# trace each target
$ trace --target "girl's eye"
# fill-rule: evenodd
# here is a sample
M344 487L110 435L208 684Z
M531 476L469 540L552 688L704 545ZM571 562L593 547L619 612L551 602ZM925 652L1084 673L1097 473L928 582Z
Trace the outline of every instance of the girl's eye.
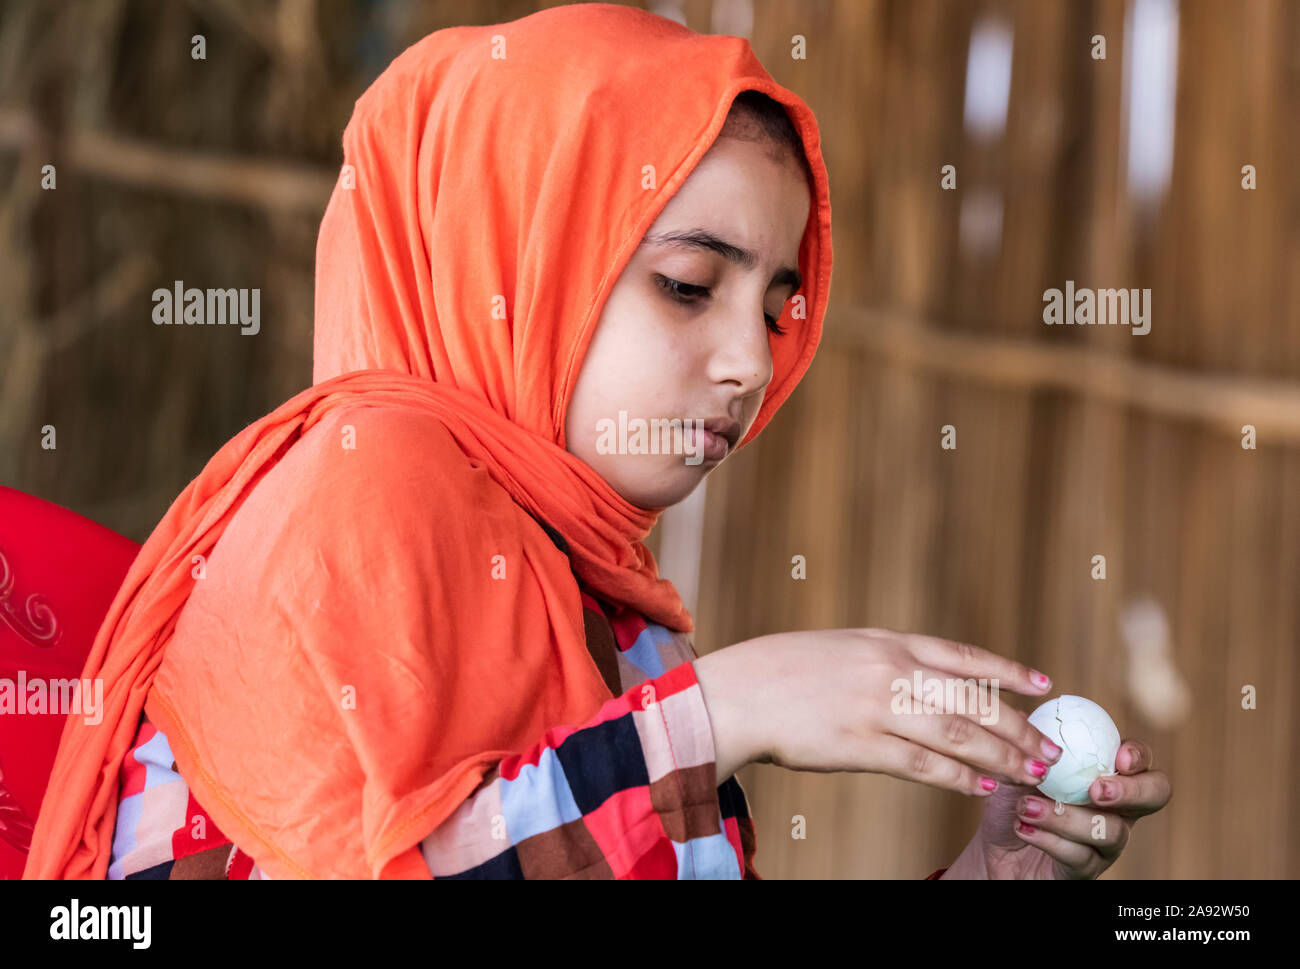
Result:
M655 278L658 285L670 294L673 299L681 303L692 304L709 295L708 287L689 284L671 278L656 274ZM777 325L777 318L765 313L764 317L770 331L777 335L782 335L787 331Z
M709 291L707 287L692 285L660 275L656 275L656 282L680 302L691 303L702 297L707 297Z

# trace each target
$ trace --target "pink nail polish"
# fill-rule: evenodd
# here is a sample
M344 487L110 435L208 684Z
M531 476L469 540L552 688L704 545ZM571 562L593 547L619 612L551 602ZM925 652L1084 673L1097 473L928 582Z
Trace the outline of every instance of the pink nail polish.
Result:
M981 777L980 782L982 788L987 791L992 791L996 789L996 781L986 777Z
M1035 776L1041 778L1045 776L1046 770L1046 766L1042 761L1034 760L1028 761L1029 767L1029 772Z
M1050 678L1040 672L1035 670L1031 670L1030 675L1033 682L1041 687L1046 687L1050 685Z
M1025 834L1034 834L1038 830L1034 827L1023 822L1018 822L1018 829Z

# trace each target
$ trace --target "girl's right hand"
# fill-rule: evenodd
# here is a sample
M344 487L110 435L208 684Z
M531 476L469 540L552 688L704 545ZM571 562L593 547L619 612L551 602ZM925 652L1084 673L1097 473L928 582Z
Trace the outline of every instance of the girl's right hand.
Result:
M1026 715L998 700L995 719L984 725L978 708L959 713L895 713L895 696L910 696L917 670L924 681L998 679L998 688L1036 697L1046 695L1051 681L1016 662L967 644L880 629L833 629L766 635L713 652L693 662L713 727L718 784L747 762L771 763L794 770L876 772L966 794L989 795L982 779L1037 786L1048 766L1060 757L1060 749L1029 723Z

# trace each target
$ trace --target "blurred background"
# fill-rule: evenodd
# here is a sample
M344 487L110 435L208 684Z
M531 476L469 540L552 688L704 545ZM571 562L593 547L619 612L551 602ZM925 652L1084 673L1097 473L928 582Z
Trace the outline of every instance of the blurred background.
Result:
M1300 794L1281 772L1299 751L1300 621L1300 3L1286 0L684 0L638 4L700 31L746 36L773 77L809 102L819 120L832 189L836 267L824 343L808 376L767 430L661 521L650 546L696 613L700 653L766 633L804 628L876 626L968 641L1048 672L1057 691L1088 696L1110 711L1124 736L1147 740L1176 792L1165 811L1143 821L1108 879L1300 877ZM506 22L554 3L369 0L5 0L0 26L0 483L43 496L142 542L174 498L226 439L310 383L314 244L354 100L400 50L441 26ZM920 878L954 860L978 824L974 800L875 775L805 774L752 764L740 773L757 823L757 870L767 878ZM256 339L188 328L154 329L151 292L173 282L262 289L262 328ZM1076 287L1151 289L1151 332L1137 337L1128 326L1044 326L1044 291ZM43 426L57 427L57 449L41 448ZM194 34L205 36L206 59L191 58ZM41 187L53 164L57 191Z

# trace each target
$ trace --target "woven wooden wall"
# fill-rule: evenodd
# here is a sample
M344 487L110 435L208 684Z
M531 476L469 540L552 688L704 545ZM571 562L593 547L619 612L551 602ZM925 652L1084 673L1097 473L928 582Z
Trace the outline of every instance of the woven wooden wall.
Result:
M1089 695L1113 714L1126 735L1148 740L1176 790L1166 811L1143 822L1110 877L1296 877L1300 872L1300 801L1282 774L1297 746L1300 520L1300 6L1287 0L668 0L643 4L682 17L692 29L746 33L770 72L816 110L831 178L836 264L825 341L809 376L765 434L709 477L697 618L701 652L776 630L872 625L966 640L1047 670L1061 691ZM405 45L444 25L508 21L538 8L534 1L404 3L355 0L8 0L0 19L0 482L51 498L140 540L224 440L309 383L314 242L353 99ZM742 772L759 828L758 870L767 877L921 877L954 858L975 828L978 804L883 776L807 774L751 765ZM1176 71L1133 74L1174 85L1172 163L1167 184L1139 198L1128 175L1131 68L1151 53L1125 54L1137 2L1144 16L1175 16ZM260 339L139 339L153 287L171 280L262 288L265 328ZM1042 294L1070 278L1081 286L1151 288L1152 331L1138 338L1125 327L1045 327ZM972 36L992 38L986 67L1011 52L1005 120L991 130L966 123ZM58 191L40 190L41 165L58 164ZM209 59L196 65L187 39L205 33ZM39 448L43 424L58 426L58 450ZM1258 688L1258 709L1241 709L1244 685ZM1258 448L1241 448L1243 424L1257 427ZM941 188L941 166L956 165L956 189ZM807 579L791 579L792 556L806 556ZM957 449L940 449L945 424L956 427ZM807 59L791 59L794 34L806 37ZM1257 169L1257 189L1240 187L1245 164ZM792 816L806 818L806 839L791 838ZM1094 35L1106 37L1107 59L1092 58ZM1094 555L1106 556L1106 579L1092 578Z
M1129 848L1105 878L1297 877L1299 801L1283 772L1297 748L1300 551L1300 162L1300 7L1280 0L1175 3L1177 64L1172 173L1163 193L1134 200L1126 173L1124 41L1129 9L1124 2L920 2L774 4L756 19L754 48L776 76L811 102L820 122L831 177L836 263L826 341L806 380L761 439L711 476L698 622L702 650L773 631L840 626L886 627L968 641L1049 672L1058 691L1090 696L1113 714L1124 735L1147 740L1176 792L1163 813L1139 822ZM876 775L814 774L750 765L740 775L756 806L760 872L772 877L921 877L953 859L974 831L980 807L973 800ZM963 113L971 33L981 23L1001 24L1013 39L1006 129L992 138L972 136ZM1126 327L1048 327L1042 322L1043 292L1072 278L1079 286L1151 288L1152 330L1138 337ZM810 37L807 61L789 59L790 34ZM957 190L941 190L942 165L957 166ZM791 579L792 555L807 556L807 579ZM956 427L957 449L940 449L941 426ZM1242 710L1243 686L1258 689L1258 709ZM1091 37L1107 37L1107 59L1093 60ZM1244 424L1257 427L1258 448L1242 449ZM1255 191L1241 188L1245 164L1260 173ZM1092 556L1106 556L1106 579L1092 579ZM793 816L806 818L806 840L792 838ZM980 219L1001 209L1000 234Z

